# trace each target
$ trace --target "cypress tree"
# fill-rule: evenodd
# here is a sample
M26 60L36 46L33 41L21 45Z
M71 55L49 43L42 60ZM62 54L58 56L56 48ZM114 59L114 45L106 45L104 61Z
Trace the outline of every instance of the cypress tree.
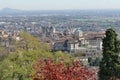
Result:
M101 63L100 61L100 65L99 68L100 66L99 71L99 80L115 80L116 78L120 78L120 58L119 60L120 56L119 58L120 48L120 42L117 38L117 35L115 31L111 28L109 29L107 29L105 35L104 39L103 40L103 55L102 53L103 57Z

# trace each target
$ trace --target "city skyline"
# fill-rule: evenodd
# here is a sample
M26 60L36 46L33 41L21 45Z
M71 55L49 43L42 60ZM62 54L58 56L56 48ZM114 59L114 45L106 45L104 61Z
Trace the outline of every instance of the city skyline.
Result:
M30 1L26 0L18 0L20 1L16 0L0 0L0 9L8 7L7 8L19 9L24 10L56 10L71 9L120 9L120 5L118 4L120 4L120 0L90 0L92 1L88 0L57 0L59 1L55 0L43 0L45 1L41 0L28 0Z

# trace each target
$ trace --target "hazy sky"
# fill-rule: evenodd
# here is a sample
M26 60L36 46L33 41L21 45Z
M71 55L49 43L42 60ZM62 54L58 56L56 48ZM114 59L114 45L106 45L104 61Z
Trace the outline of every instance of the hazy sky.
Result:
M8 7L7 8L19 9L26 10L50 10L65 9L120 9L120 0L0 0L0 9Z

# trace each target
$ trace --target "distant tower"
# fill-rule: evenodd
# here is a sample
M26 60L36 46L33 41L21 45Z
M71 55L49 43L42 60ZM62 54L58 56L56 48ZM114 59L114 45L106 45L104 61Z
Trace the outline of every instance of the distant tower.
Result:
M79 28L75 30L74 35L75 38L78 39L83 36L83 33L80 28Z
M46 27L43 27L42 25L42 38L45 38L46 36Z
M50 31L51 33L55 33L56 32L55 27L50 27Z

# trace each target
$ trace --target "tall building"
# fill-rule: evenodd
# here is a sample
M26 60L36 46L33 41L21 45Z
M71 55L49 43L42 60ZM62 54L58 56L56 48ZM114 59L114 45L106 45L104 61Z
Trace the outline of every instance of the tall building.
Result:
M79 27L77 30L76 28L74 35L75 39L78 39L79 40L81 36L82 38L83 34L83 33Z
M51 26L53 27L50 27L50 31L51 33L55 33L56 31L55 27Z
M42 38L45 38L46 36L46 27L43 27L42 25Z

